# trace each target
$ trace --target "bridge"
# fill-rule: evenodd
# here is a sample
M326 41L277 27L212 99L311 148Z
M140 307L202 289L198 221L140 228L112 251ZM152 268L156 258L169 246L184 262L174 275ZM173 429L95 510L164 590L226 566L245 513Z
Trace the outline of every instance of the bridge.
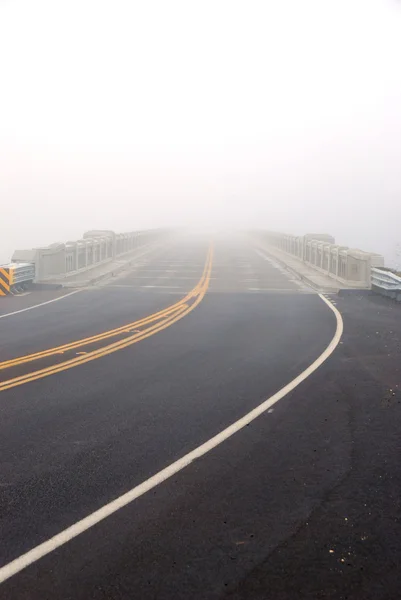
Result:
M110 231L86 231L81 240L14 252L11 263L0 268L4 294L0 299L1 503L0 597L10 599L158 598L163 599L396 598L399 594L398 565L401 559L399 445L401 425L401 320L397 275L385 270L381 255L341 246L328 234L293 235L261 230L235 233L153 230L120 234Z

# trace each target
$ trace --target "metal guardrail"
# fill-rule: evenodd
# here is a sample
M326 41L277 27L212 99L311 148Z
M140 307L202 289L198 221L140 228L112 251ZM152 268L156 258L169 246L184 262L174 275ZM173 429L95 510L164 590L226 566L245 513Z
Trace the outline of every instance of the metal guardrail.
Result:
M401 291L401 278L390 271L384 270L377 268L371 268L371 279L372 285L383 290L390 291Z
M4 296L22 291L28 283L32 283L35 277L35 265L31 263L11 263L4 265L0 265L0 296Z
M15 263L12 267L14 275L13 276L13 283L16 284L30 282L34 280L35 276L35 268L34 264L28 263L20 263L22 264Z

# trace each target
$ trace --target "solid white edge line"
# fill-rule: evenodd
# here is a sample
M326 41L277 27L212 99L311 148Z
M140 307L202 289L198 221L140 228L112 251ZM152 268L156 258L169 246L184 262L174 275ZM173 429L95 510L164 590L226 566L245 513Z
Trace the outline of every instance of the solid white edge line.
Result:
M299 375L284 387L247 414L198 447L123 495L94 512L58 534L7 564L0 569L0 584L22 570L76 537L174 475L216 447L252 422L298 386L327 360L339 344L343 331L343 321L340 313L321 293L319 296L333 312L336 318L336 331L330 343L321 355Z
M8 317L38 308L49 304L55 302L62 300L70 296L78 293L84 290L79 289L54 299L22 309L13 312L0 315L0 319Z
M77 293L82 292L88 288L80 288L57 298L35 305L9 313L4 314L0 315L0 319L8 317L38 308L49 304L55 302L62 300ZM132 260L138 259L152 251L152 250L159 249L159 246L156 246L156 248L152 247L139 255L134 257ZM150 242L149 244L145 245L144 248L148 248L151 244ZM93 289L92 287L89 289Z
M289 271L283 267L284 271L281 268L279 261L264 254L261 251L254 247L254 251L261 257L265 260L271 263L272 266L280 271L283 275L287 277L287 279L296 285L301 289L311 290L316 293L317 290L308 283L300 279L293 279L291 276L291 271Z

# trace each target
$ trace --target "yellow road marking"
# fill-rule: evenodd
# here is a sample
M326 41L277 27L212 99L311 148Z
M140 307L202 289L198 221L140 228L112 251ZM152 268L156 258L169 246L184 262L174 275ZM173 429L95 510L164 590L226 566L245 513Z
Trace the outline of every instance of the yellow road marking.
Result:
M123 340L118 341L99 349L58 364L2 382L0 384L0 391L2 391L49 376L97 359L127 347L145 339L167 328L191 312L201 302L205 295L209 285L213 260L213 248L211 247L209 251L203 275L198 285L193 289L198 289L196 300L190 305L183 303L171 314L169 312L165 319L140 333L136 333ZM193 291L189 294L193 296Z
M176 312L179 306L174 306L149 316L133 323L90 337L79 340L57 347L13 359L0 363L0 370L2 370L37 360L43 358L57 354L62 354L67 351L75 349L90 344L92 344L129 331L131 328L145 325L159 319L168 314Z
M203 280L205 276L205 272L208 262L210 251L209 251L203 272L200 280L196 286L183 298L174 304L158 312L141 319L101 333L56 347L4 361L0 363L0 370L2 370L51 356L55 354L59 354L107 339L121 334L122 333L127 333L131 330L161 319L168 314L176 312L186 302L198 294Z
M320 297L334 313L336 320L336 330L334 336L324 351L303 371L278 391L245 414L190 451L139 483L134 484L134 487L100 507L64 529L15 558L0 568L0 583L3 583L12 577L73 540L113 515L125 507L130 506L138 499L171 479L198 460L207 455L238 433L243 430L261 416L269 412L275 404L292 392L328 360L339 344L343 333L343 323L340 313L329 300L319 293Z

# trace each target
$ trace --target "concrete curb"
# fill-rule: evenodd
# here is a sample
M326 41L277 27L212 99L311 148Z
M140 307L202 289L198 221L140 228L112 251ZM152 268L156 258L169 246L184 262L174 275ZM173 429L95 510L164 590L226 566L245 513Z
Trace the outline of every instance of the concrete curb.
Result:
M40 289L56 289L60 288L73 289L83 288L93 286L99 282L108 278L111 278L132 267L136 261L144 255L157 249L157 245L146 252L138 253L119 265L114 265L108 271L82 281L78 281L70 280L72 281L49 282L39 282L34 285L44 286L53 286Z
M99 282L108 278L111 278L122 272L127 269L133 266L135 259L132 260L119 267L116 267L112 270L87 280L83 282L75 282L66 283L62 284L62 287L67 288L78 288L91 286L95 285Z
M372 288L371 293L375 295L380 295L380 296L388 298L397 302L401 302L401 292L398 290L385 290L377 286L373 285L372 284Z
M339 297L356 296L354 295L364 296L375 295L375 294L374 290L365 288L343 288L339 290Z
M274 260L278 262L288 271L298 279L303 282L316 291L320 293L333 293L338 294L342 288L335 286L318 286L311 280L306 276L302 274L297 271L292 267L285 262L282 258L277 256L264 246L259 246L259 248L265 252ZM355 291L360 291L359 289Z
M63 284L49 283L32 283L29 287L29 289L33 291L50 290L58 290L63 288Z

